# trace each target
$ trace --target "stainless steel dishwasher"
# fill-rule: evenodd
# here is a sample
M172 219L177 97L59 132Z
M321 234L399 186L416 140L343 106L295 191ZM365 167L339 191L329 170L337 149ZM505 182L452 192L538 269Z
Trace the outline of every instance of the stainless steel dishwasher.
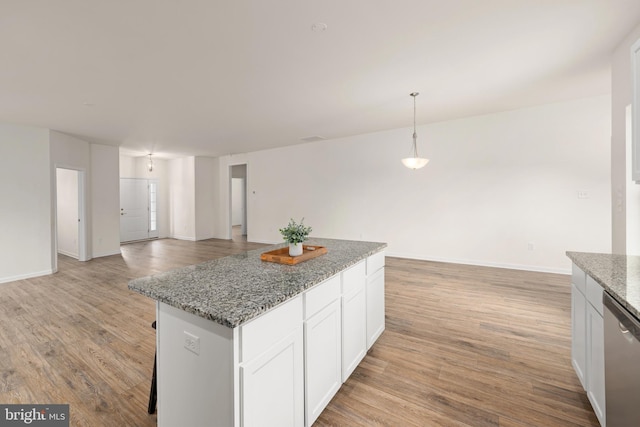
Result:
M640 426L640 321L611 297L608 293L603 292L604 314L605 370L606 410L606 421L607 427L623 427Z

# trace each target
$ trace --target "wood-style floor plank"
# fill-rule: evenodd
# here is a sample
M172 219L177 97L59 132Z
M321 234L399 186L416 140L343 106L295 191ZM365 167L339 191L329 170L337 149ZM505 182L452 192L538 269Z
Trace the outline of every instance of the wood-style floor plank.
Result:
M386 258L386 330L316 422L316 426L598 426L597 421L570 364L570 288L568 276L392 258ZM154 301L126 289L131 279L264 246L238 241L214 240L191 242L165 239L122 245L122 256L105 257L82 263L60 255L58 274L0 285L0 403L70 403L72 426L156 426L156 416L146 413L155 345L155 331L149 326L155 317Z
M351 390L348 397L338 394L330 406L341 400L370 402L369 406L386 407L394 399L412 404L427 413L409 409L397 401L387 409L398 414L396 420L377 420L377 425L466 426L597 426L598 422L570 364L570 288L568 276L392 258L387 258L386 275L387 328L350 379ZM316 425L368 425L361 419L369 408L338 406L321 414Z

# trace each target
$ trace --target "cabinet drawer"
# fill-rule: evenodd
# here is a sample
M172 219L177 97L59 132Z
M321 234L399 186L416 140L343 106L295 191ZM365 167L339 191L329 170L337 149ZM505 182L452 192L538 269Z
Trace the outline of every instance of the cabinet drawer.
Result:
M368 257L366 260L366 275L370 275L374 273L385 265L385 252L381 251Z
M302 296L297 296L255 319L241 326L240 327L240 346L241 362L245 362L252 359L267 350L273 345L288 335L293 331L302 326L303 316L303 311Z
M306 291L303 296L304 300L304 319L306 320L340 297L341 287L341 282L340 275L336 273L336 275Z
M582 294L586 295L586 273L574 264L572 264L572 276L571 280L574 285Z
M364 287L366 279L366 272L365 259L357 264L342 272L342 294L345 295L352 292Z
M602 301L603 287L598 283L591 277L587 275L586 282L586 286L587 290L586 294L588 302L592 305L601 316L603 316L603 303Z

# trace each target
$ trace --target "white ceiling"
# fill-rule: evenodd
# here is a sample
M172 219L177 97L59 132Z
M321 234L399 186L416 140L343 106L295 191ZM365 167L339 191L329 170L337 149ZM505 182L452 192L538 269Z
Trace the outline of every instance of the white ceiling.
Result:
M609 93L611 51L640 20L640 0L179 0L0 0L0 121L46 127L75 135L91 142L119 145L131 152L219 156L299 143L303 137L322 136L328 139L412 125L412 90L422 93L417 99L418 124ZM314 23L326 23L326 31L312 31Z

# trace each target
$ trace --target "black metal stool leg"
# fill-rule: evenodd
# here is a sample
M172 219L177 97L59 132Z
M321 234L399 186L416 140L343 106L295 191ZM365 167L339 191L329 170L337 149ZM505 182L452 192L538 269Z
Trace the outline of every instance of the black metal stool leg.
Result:
M154 363L150 393L148 409L148 413L151 414L155 413L156 409L157 397L157 355L157 350L154 356ZM152 324L152 328L156 329L156 320Z
M150 394L148 410L148 413L151 414L155 413L156 409L157 397L157 390L156 367L156 356L154 356L154 364L152 380Z

